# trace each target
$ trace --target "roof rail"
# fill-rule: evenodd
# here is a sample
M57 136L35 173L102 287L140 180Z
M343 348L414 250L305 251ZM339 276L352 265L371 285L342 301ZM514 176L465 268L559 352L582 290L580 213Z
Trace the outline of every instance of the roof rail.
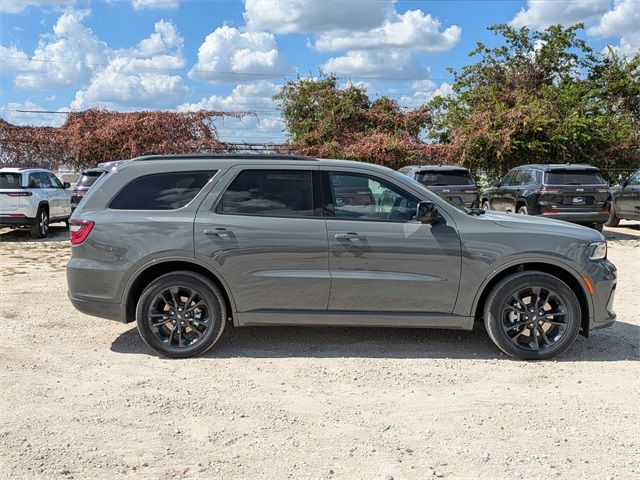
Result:
M317 159L312 157L297 155L271 154L245 154L241 153L211 154L204 154L196 153L194 154L173 154L161 155L155 154L142 156L132 159L134 161L159 160L194 159L192 158L205 159L240 159L247 160L265 158L273 160L298 160L317 161Z

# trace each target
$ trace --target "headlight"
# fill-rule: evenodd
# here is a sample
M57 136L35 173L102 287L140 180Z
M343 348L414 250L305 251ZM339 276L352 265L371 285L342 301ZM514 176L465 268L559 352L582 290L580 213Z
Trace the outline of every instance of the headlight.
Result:
M605 241L590 243L587 249L587 254L590 260L598 260L605 259L607 255L607 244L606 239Z

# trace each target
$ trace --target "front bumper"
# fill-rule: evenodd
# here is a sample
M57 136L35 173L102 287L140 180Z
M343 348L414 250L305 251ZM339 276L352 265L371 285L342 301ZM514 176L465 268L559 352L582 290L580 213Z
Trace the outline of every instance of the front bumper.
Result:
M590 211L584 212L567 210L553 213L541 212L540 216L581 224L606 223L609 217L608 213L604 214L597 211Z
M36 218L17 216L8 216L2 215L0 218L0 226L13 226L34 225L36 222Z
M597 329L611 326L616 320L616 315L613 309L617 283L617 270L614 264L606 260L592 262L585 270L584 274L589 280L593 287L593 293L591 296L593 307L590 317L589 326L589 330Z

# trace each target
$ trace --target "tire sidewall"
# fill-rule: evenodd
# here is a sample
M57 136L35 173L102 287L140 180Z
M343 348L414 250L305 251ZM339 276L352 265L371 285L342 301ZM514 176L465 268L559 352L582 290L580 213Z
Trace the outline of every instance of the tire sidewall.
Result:
M518 208L517 214L525 215L528 215L528 208L526 206L522 206Z
M136 320L138 330L144 342L154 351L163 356L171 358L186 358L202 354L211 348L216 342L224 330L225 325L226 313L224 301L218 289L207 279L199 275L186 273L174 273L161 276L150 284L141 295L136 308ZM149 324L147 314L152 301L161 291L174 286L190 287L198 292L206 302L210 318L210 323L202 339L192 346L183 348L169 347L158 339L153 333Z
M568 285L561 280L551 275L541 272L521 272L508 276L496 285L487 298L484 314L486 328L492 340L506 354L519 359L528 360L542 360L551 358L561 354L571 347L578 335L581 323L581 311L579 303L575 295ZM554 290L562 299L570 313L567 329L562 339L555 345L544 350L532 351L517 347L509 338L502 328L502 311L509 297L518 290L533 285L540 286Z

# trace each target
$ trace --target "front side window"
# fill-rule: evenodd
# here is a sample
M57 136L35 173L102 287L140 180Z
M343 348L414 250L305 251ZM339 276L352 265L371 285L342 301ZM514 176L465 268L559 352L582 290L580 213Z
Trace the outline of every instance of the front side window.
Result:
M312 172L308 170L243 170L229 186L218 203L215 209L217 213L236 215L266 216L281 217L314 217L313 198L313 187Z
M198 171L194 172L178 172L146 175L133 180L120 191L112 201L108 208L126 210L170 210L182 208L188 204L202 189L214 175L216 171Z
M341 219L376 221L407 222L414 218L419 199L386 181L364 175L339 172L329 172L329 183L333 200L334 218Z
M503 186L507 186L512 184L512 179L513 179L516 172L517 171L513 170L509 172L508 172L503 179L502 184Z
M54 174L48 173L50 174L47 174L49 178L51 186L54 188L60 188L60 189L64 188L62 183Z
M630 177L630 178L628 182L628 185L640 185L640 170Z

